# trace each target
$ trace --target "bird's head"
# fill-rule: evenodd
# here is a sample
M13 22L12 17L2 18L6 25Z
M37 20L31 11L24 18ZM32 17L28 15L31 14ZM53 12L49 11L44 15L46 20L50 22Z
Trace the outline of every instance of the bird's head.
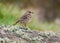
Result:
M30 14L33 14L33 12L31 11L26 11Z

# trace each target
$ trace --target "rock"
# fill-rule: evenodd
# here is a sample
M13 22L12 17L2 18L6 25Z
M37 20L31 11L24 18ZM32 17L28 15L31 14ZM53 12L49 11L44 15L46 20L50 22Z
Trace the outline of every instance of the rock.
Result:
M41 32L34 30L32 30L28 29L30 28L26 29L22 27L16 26L6 26L2 25L4 26L0 26L1 30L0 28L0 42L3 43L1 42L10 43L60 43L60 32L51 32L53 31L47 32L43 32L39 31Z

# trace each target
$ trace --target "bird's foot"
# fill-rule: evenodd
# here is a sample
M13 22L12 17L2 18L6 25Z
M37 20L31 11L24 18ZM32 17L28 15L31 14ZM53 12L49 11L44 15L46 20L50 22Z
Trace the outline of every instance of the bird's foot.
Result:
M20 27L20 29L28 30L28 28L26 27Z

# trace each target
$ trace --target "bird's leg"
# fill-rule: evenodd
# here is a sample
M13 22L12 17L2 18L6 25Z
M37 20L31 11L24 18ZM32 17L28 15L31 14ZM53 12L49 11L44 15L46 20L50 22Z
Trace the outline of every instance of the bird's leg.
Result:
M26 31L27 29L27 24L25 23L24 22L23 27Z
M25 25L23 24L21 24L24 29L25 27Z
M26 23L25 22L24 27L26 27Z

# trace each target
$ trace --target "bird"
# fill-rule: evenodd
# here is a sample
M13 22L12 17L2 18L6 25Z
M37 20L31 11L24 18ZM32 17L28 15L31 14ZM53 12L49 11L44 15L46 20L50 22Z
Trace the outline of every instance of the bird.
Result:
M26 11L24 15L22 17L21 16L19 20L17 20L15 24L12 24L15 25L18 23L20 23L24 26L22 27L26 27L29 22L31 21L33 12L31 11Z

